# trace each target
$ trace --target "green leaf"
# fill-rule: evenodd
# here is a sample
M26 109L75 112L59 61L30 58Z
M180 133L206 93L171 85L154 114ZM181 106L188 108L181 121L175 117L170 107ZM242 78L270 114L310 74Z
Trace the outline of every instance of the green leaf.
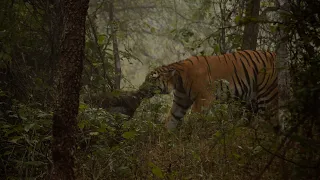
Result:
M51 117L51 114L49 113L44 112L40 111L37 115L37 117L42 118L47 117Z
M155 90L154 93L157 94L161 94L161 91L159 90Z
M24 137L21 136L16 136L12 137L9 141L13 143L18 143L16 142Z
M2 154L5 156L10 155L12 152L13 151L6 151L6 152Z
M33 126L34 128L35 123L31 123L33 124L28 124L24 126L24 130L27 132L29 132L29 131Z
M270 29L271 33L275 33L277 31L277 27L276 26L272 26L271 24Z
M151 27L150 31L151 29L151 33L155 33L155 28L153 27Z
M115 90L111 92L111 95L115 97L119 97L121 94L122 93L118 90Z
M7 61L7 62L11 61L11 56L5 53L2 55L2 57L3 61Z
M107 130L107 125L105 124L101 124L101 125L97 131L101 133L105 133Z
M10 118L19 118L17 114L12 114L14 115L9 115Z
M152 169L152 173L158 177L159 178L164 178L163 174L160 168L159 167L155 167L153 168Z
M129 175L130 171L130 168L126 166L122 166L118 168L118 170L121 174L125 174Z
M90 132L89 135L94 136L100 135L99 134L99 132Z
M144 22L143 25L148 28L150 28L150 25L148 23Z
M253 154L257 154L257 153L261 152L262 148L261 146L256 146L253 150Z
M11 128L13 126L11 125L6 124L6 125L1 126L0 128L4 129Z
M192 151L192 154L195 159L199 161L201 160L201 159L199 155L200 154L195 153L197 152Z
M242 157L238 154L236 153L235 153L233 153L233 157L238 160Z
M31 166L41 166L45 165L45 163L41 161L29 161L27 162L23 162L24 165Z
M99 35L98 40L98 44L101 45L103 44L105 39L105 35Z
M136 135L136 131L129 131L122 134L123 139L124 138L127 139L131 139L135 137Z
M91 64L95 67L101 66L103 63L97 62L95 62Z
M151 162L150 161L149 166L152 167L152 173L159 178L163 179L164 177L164 176L161 169L157 166Z
M241 18L240 16L236 16L235 19L235 23L238 24L240 22Z
M218 132L214 133L214 136L219 137L221 136L221 132L220 131L216 131Z
M79 110L82 111L83 111L89 107L85 104L83 103L82 102L79 106Z
M87 121L83 120L79 122L78 125L79 129L81 129L82 130L85 126L87 123Z
M6 37L5 36L9 33L5 30L2 30L1 32L0 30L0 38Z
M218 44L214 46L214 52L216 53L220 53L220 46Z
M47 136L42 139L44 140L52 140L52 136Z

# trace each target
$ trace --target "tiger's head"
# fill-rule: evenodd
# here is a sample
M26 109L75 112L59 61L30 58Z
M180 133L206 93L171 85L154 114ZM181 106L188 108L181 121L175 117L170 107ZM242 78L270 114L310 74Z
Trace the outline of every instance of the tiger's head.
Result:
M144 83L143 83L142 87L147 89L155 94L168 94L172 92L175 88L177 84L177 79L178 81L180 77L176 70L174 69L159 68L149 73L146 78Z

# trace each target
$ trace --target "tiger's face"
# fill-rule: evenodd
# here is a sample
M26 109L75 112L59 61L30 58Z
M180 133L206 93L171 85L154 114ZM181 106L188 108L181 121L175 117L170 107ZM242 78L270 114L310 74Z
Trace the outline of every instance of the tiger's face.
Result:
M144 83L145 86L150 89L156 93L164 94L168 94L171 93L174 88L175 80L175 76L176 74L174 69L171 69L163 71L159 70L155 70L149 73L149 74L146 78L145 82Z

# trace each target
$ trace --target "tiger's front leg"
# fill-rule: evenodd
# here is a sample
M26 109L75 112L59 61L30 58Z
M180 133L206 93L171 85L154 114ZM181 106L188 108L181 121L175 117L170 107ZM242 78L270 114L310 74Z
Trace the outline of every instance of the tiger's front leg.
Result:
M165 121L165 126L168 130L172 130L177 128L177 126L181 124L182 120L183 119L179 119L179 120L174 118L171 114L171 112L167 117Z
M184 93L177 91L174 92L174 97L172 106L166 119L166 127L169 131L170 130L174 129L181 124L184 117L186 113L193 103L193 101Z

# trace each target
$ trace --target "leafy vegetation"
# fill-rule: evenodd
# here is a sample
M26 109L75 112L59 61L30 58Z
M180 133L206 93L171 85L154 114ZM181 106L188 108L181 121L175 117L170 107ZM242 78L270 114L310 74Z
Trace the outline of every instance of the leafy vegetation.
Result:
M122 86L124 90L139 86L149 68L181 59L193 54L208 55L237 50L241 45L244 24L253 21L259 23L258 49L276 50L281 42L287 42L290 77L290 97L284 104L284 123L285 131L279 135L273 134L269 125L257 117L250 121L246 118L245 112L237 102L217 103L205 114L189 114L179 130L168 132L162 125L171 104L171 97L157 95L150 99L145 99L132 118L119 114L114 114L96 106L89 101L80 100L75 156L78 179L319 179L320 150L319 146L320 116L320 95L319 14L320 4L316 1L288 1L284 6L267 0L261 0L260 18L256 19L244 18L245 10L244 1L202 1L146 0L132 1L122 0L115 3L115 22L112 27L106 15L108 1L92 1L86 25L86 58L84 67L82 95L84 99L99 94L114 96L119 96L120 92L114 91L114 79L115 75L111 27L116 28L123 73ZM61 30L53 28L61 21L56 5L50 1L22 1L2 0L0 4L0 152L0 179L44 179L48 177L52 168L51 145L52 141L52 119L55 102L55 80L59 42L57 40ZM280 31L285 33L286 37L277 38Z

